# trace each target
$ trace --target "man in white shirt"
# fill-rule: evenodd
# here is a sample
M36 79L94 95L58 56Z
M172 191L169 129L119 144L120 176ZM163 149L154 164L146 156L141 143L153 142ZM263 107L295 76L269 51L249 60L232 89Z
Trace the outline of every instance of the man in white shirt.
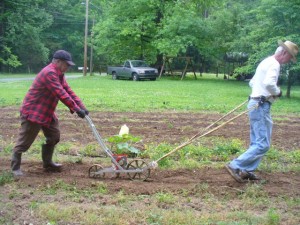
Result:
M258 66L254 75L249 84L252 89L251 95L249 96L248 109L255 108L249 112L250 128L250 145L247 151L245 152L237 158L231 161L226 167L228 171L237 182L244 182L248 180L256 180L260 179L253 173L256 169L267 151L269 150L271 142L272 126L273 124L270 112L271 105L275 98L281 97L282 92L277 85L278 78L280 74L280 66L291 61L296 62L296 57L299 51L297 45L290 41L278 41L279 46L276 51L275 54L263 60ZM258 107L254 107L257 105L258 103Z

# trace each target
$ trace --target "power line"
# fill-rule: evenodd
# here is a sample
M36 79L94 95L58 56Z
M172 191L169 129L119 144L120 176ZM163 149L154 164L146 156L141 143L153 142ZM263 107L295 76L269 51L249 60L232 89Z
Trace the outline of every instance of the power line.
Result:
M71 23L65 22L66 23L61 22L61 23L54 22L50 25L52 26L53 25L83 25L86 23L82 22L69 22ZM34 25L38 25L41 23L39 22L28 22L26 24ZM7 22L2 22L2 24L10 24Z

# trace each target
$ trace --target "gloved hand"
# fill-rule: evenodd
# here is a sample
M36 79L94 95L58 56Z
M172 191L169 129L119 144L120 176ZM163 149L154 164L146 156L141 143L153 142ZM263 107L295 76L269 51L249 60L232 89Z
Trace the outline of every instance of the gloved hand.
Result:
M77 115L81 118L85 118L86 113L85 112L83 109L79 109L81 110L76 111Z
M88 115L89 115L89 111L86 109L81 109L84 110L85 114Z
M280 98L282 95L282 91L280 89L280 92L276 97Z

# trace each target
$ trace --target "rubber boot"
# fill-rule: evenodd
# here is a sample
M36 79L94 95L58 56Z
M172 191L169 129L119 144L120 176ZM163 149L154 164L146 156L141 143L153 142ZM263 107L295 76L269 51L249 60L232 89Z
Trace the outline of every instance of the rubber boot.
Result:
M19 153L13 152L11 162L11 166L12 172L14 176L23 176L23 174L21 170L20 169L21 161L22 153Z
M43 168L48 171L56 172L60 172L62 168L62 164L53 163L52 158L54 151L54 146L49 146L45 144L43 145L42 146L42 152Z

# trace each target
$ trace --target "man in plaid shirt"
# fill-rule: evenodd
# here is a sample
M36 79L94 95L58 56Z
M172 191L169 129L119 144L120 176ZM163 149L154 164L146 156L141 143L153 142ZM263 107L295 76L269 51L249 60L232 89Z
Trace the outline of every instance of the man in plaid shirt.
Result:
M12 172L16 176L22 176L23 174L20 169L22 153L28 151L41 129L46 139L45 144L42 145L42 153L43 167L49 171L60 171L62 166L61 164L53 163L52 158L55 146L60 140L60 133L58 119L55 114L55 110L59 101L66 105L70 110L71 113L76 112L79 117L84 118L89 112L81 101L71 89L66 80L64 74L70 66L76 65L72 61L70 53L63 50L59 50L54 53L52 62L39 72L24 99L20 110L21 120L21 126L17 142L13 150L11 165Z

